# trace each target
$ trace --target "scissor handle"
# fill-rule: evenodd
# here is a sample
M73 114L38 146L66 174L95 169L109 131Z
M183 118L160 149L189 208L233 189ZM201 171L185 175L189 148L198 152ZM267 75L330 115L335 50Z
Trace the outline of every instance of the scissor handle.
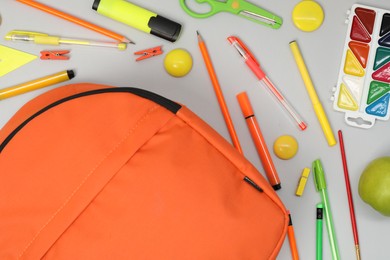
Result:
M201 3L206 3L210 5L211 9L209 12L201 13L196 12L189 8L186 3L186 0L179 0L181 6L184 11L191 16L195 18L206 18L211 16L217 13L222 11L226 11L226 4L222 2L210 0L195 0L196 2Z
M282 18L256 5L251 3L244 0L228 0L225 2L214 0L195 0L196 2L201 3L208 3L212 9L208 12L204 13L199 13L195 12L189 8L186 4L186 0L179 0L181 7L191 16L197 18L206 18L211 16L219 12L229 12L257 23L267 26L271 28L276 29L280 28L283 22Z

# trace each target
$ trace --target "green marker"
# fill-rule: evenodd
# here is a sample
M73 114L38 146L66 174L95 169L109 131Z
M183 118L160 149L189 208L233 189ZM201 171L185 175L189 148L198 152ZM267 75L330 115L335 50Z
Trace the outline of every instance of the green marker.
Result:
M95 0L93 4L92 9L103 15L145 32L155 35L172 42L176 41L180 33L181 29L181 25L146 9L133 4L124 0Z
M329 241L332 253L333 260L340 260L338 245L337 246L336 234L335 234L333 222L328 195L326 187L326 183L324 173L321 162L319 159L314 161L312 166L314 174L313 173L314 178L314 182L316 187L316 190L320 192L325 213L326 224L328 233Z
M322 250L323 244L322 246L323 228L323 207L322 203L318 203L316 209L316 260L322 260Z

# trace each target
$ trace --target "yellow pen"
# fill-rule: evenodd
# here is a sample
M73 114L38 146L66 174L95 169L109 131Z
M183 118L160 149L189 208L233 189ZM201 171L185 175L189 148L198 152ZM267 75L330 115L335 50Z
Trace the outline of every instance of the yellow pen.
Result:
M298 45L296 41L292 41L289 45L292 52L301 75L305 85L314 109L318 120L321 126L329 146L333 146L336 144L336 140L322 105L318 97L315 89L309 74Z
M77 39L62 38L57 36L53 36L46 34L37 32L23 31L15 30L8 33L5 37L6 40L18 41L22 41L33 42L37 44L51 45L70 44L81 45L116 48L120 50L124 50L128 47L126 43L102 42Z
M67 70L65 71L59 72L51 75L34 80L14 86L2 89L0 89L0 100L1 100L15 96L21 94L31 91L35 90L52 85L72 79L75 75L73 70Z

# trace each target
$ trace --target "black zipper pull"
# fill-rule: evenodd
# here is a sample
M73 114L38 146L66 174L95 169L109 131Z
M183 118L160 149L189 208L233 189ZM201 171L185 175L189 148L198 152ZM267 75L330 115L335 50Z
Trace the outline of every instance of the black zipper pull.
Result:
M245 181L255 188L257 190L261 192L263 192L263 189L259 186L253 181L249 178L250 177L245 176L244 181Z

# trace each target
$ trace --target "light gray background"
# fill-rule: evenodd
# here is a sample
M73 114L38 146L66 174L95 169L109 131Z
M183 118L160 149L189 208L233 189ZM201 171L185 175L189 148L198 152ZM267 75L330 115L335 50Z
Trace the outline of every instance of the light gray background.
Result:
M134 86L155 92L186 105L226 138L230 139L197 43L196 30L200 31L207 45L238 135L246 157L263 173L262 167L236 99L236 93L247 91L262 131L270 150L277 137L288 134L298 139L299 153L291 160L280 160L271 152L282 182L282 188L278 194L292 214L299 253L302 259L315 259L315 204L320 201L320 195L315 191L311 173L303 197L294 196L298 180L304 167L310 167L313 160L320 158L324 164L341 259L356 259L339 146L329 147L325 140L292 55L288 43L293 40L297 40L307 65L319 97L323 104L336 137L339 129L343 130L363 259L390 259L388 234L390 234L390 218L382 216L361 200L357 191L359 177L365 166L374 158L389 155L389 138L390 122L378 121L372 129L366 130L351 127L344 123L344 114L333 110L330 98L337 79L347 27L345 23L346 12L356 2L351 0L319 1L325 11L325 21L318 31L310 33L302 32L295 28L291 20L291 13L298 0L288 1L276 0L272 1L256 0L251 1L283 17L285 22L279 30L274 30L226 13L202 20L195 19L184 13L177 0L133 0L133 2L183 24L182 35L176 43L171 43L154 36L141 32L95 13L91 8L93 0L41 0L41 2L120 33L136 42L123 52L107 48L76 46L54 47L4 41L3 36L10 30L30 30L68 37L111 41L107 37L42 12L14 1L0 0L0 13L2 20L0 27L0 44L38 55L42 49L71 49L70 61L42 61L38 59L0 78L1 89L67 69L75 69L76 75L72 83L89 82L121 86ZM265 90L260 88L256 79L225 39L231 35L237 35L246 43L263 66L265 72L310 125L303 133L293 125L274 99ZM173 78L164 71L163 62L165 54L175 48L183 48L189 51L193 58L193 67L191 72L183 78ZM0 101L0 128L24 103L57 85ZM134 51L163 45L164 54L141 62L135 62ZM358 3L390 10L390 0L367 0ZM287 238L277 259L290 259L291 255ZM324 259L331 259L326 229L324 225Z

